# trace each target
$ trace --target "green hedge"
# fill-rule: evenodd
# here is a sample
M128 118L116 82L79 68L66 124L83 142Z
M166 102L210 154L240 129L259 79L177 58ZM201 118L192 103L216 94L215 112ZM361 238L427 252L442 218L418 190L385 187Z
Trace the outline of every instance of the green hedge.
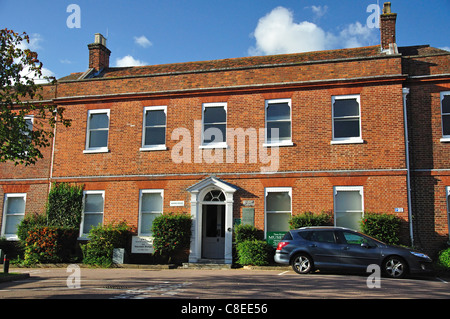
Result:
M248 240L261 240L265 237L263 231L258 229L251 225L245 224L239 224L241 225L236 225L234 228L235 239L237 243L242 242Z
M289 221L290 229L295 229L303 227L318 226L333 226L333 218L330 213L322 212L319 214L315 214L311 212L304 212L291 217Z
M364 217L361 221L361 232L375 238L388 244L394 245L399 244L400 238L400 231L401 219L394 215L389 214L365 213Z
M236 243L237 261L241 266L250 265L254 265L259 266L268 265L271 261L273 257L273 249L266 241L262 240L264 235L263 231L251 225L244 225L236 225L234 229Z
M131 227L124 222L120 223L111 223L107 225L100 225L91 228L88 236L89 240L87 244L81 245L83 256L83 263L96 266L104 267L108 267L112 266L113 248L125 248L131 235Z
M260 266L269 265L270 261L273 254L273 249L266 241L260 240L245 240L245 241L237 243L238 263L242 265L253 265Z
M154 237L153 241L153 245L155 252L161 255L165 255L169 257L169 262L172 256L181 250L189 248L190 244L192 219L190 215L169 213L170 214L162 214L154 219L152 225L152 232Z
M75 246L78 235L78 230L73 228L52 226L36 226L28 229L28 234L25 240L24 255L23 263L27 266L33 265L39 263L47 263L70 262L75 253Z
M450 247L439 252L438 259L438 265L448 270L450 269Z

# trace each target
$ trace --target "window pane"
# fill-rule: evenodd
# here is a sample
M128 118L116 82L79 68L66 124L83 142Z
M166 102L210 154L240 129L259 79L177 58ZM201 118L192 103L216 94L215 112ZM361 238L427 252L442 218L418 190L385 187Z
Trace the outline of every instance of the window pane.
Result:
M92 131L90 132L89 141L89 148L96 148L103 147L107 147L108 135L108 130L103 130L99 131Z
M329 230L331 231L314 231L311 237L311 241L313 241L325 243L335 243L335 240L334 231Z
M362 197L359 191L338 191L335 197L335 206L336 204L335 210L340 212L347 211L362 211Z
M341 227L345 227L350 229L359 230L360 228L360 221L362 217L362 212L336 212L335 216L336 218L336 226Z
M334 117L353 116L359 116L359 105L356 98L352 99L343 99L335 100L334 103Z
M291 213L267 213L267 226L266 228L267 232L287 232L289 229L289 220L291 216Z
M443 135L448 136L450 136L450 115L444 115L446 116L442 116L443 128Z
M225 196L223 192L218 190L214 190L209 192L205 195L205 196L203 200L206 201L225 201Z
M102 114L92 114L90 115L89 128L92 129L108 128L109 126L109 124L108 115L104 113Z
M335 120L334 123L334 138L358 137L360 136L360 126L359 119L353 119L349 120Z
M146 120L145 124L146 126L165 125L166 123L166 115L164 111L165 110L152 110L146 112Z
M449 113L450 115L450 95L445 95L442 101L442 113Z
M289 104L286 102L284 103L272 103L268 104L267 111L267 121L284 120L290 120L290 108Z
M225 142L226 140L226 124L216 124L214 125L204 125L204 143L209 143L213 142L216 143Z
M272 134L274 140L277 140L277 136L275 131L272 131L272 129L278 129L278 140L282 141L285 140L291 140L291 123L289 122L268 122L267 125L267 129L268 129L267 133L267 137L268 141L272 141Z
M91 228L100 225L98 224L102 224L103 218L103 214L84 214L83 230L83 234L88 234Z
M344 232L343 233L344 237L347 243L347 244L360 245L364 243L371 244L373 243L370 239L354 233Z
M5 230L5 234L16 234L17 232L17 227L24 217L23 215L14 215L10 216L7 216L6 221Z
M270 192L267 194L266 201L266 211L291 211L291 200L290 196L288 192Z
M226 112L224 108L225 107L206 107L204 110L204 122L205 124L210 123L225 123L226 121Z
M147 127L145 130L145 145L156 145L165 144L165 139L166 131L165 127Z
M151 232L152 224L155 218L161 215L160 213L142 213L141 218L140 234L145 234L151 236L152 236L152 230Z
M161 193L142 193L141 208L141 212L162 212L163 206L163 202L162 198Z
M86 194L85 197L85 212L103 212L103 195L101 194Z
M25 212L25 201L23 197L8 197L7 200L7 214L24 214Z

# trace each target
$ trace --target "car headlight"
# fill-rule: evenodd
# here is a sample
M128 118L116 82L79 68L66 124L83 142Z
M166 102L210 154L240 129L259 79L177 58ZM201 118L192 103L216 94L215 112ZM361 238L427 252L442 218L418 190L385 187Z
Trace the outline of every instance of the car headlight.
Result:
M425 254L423 253L412 251L410 251L411 254L417 257L429 260L431 260L431 258Z

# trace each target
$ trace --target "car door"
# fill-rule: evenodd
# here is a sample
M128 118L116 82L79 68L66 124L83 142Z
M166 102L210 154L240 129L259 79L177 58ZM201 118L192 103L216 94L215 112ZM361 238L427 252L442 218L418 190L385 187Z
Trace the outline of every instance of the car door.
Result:
M352 231L344 230L337 232L338 240L341 244L341 261L344 266L350 268L362 268L366 269L369 264L379 264L381 254L381 250L377 243L370 238L358 233Z
M339 261L340 245L336 243L336 238L334 230L314 230L311 235L309 245L309 250L314 260L315 265L319 267L335 267L339 265Z

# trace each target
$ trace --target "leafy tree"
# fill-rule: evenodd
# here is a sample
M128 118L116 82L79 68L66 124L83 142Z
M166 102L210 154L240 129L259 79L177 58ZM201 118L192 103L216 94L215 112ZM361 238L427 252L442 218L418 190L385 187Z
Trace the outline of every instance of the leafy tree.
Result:
M56 79L44 76L42 70L43 64L38 59L37 53L32 51L27 48L23 49L25 43L29 43L29 37L25 32L21 34L3 28L0 32L0 162L12 161L15 165L22 164L26 165L35 164L38 159L42 158L41 148L50 146L50 140L53 136L53 129L57 121L66 126L70 126L70 120L64 118L63 113L64 109L51 103L43 103L42 91L44 86L35 83L35 79L45 79L53 84ZM33 126L30 125L29 115L33 115Z

